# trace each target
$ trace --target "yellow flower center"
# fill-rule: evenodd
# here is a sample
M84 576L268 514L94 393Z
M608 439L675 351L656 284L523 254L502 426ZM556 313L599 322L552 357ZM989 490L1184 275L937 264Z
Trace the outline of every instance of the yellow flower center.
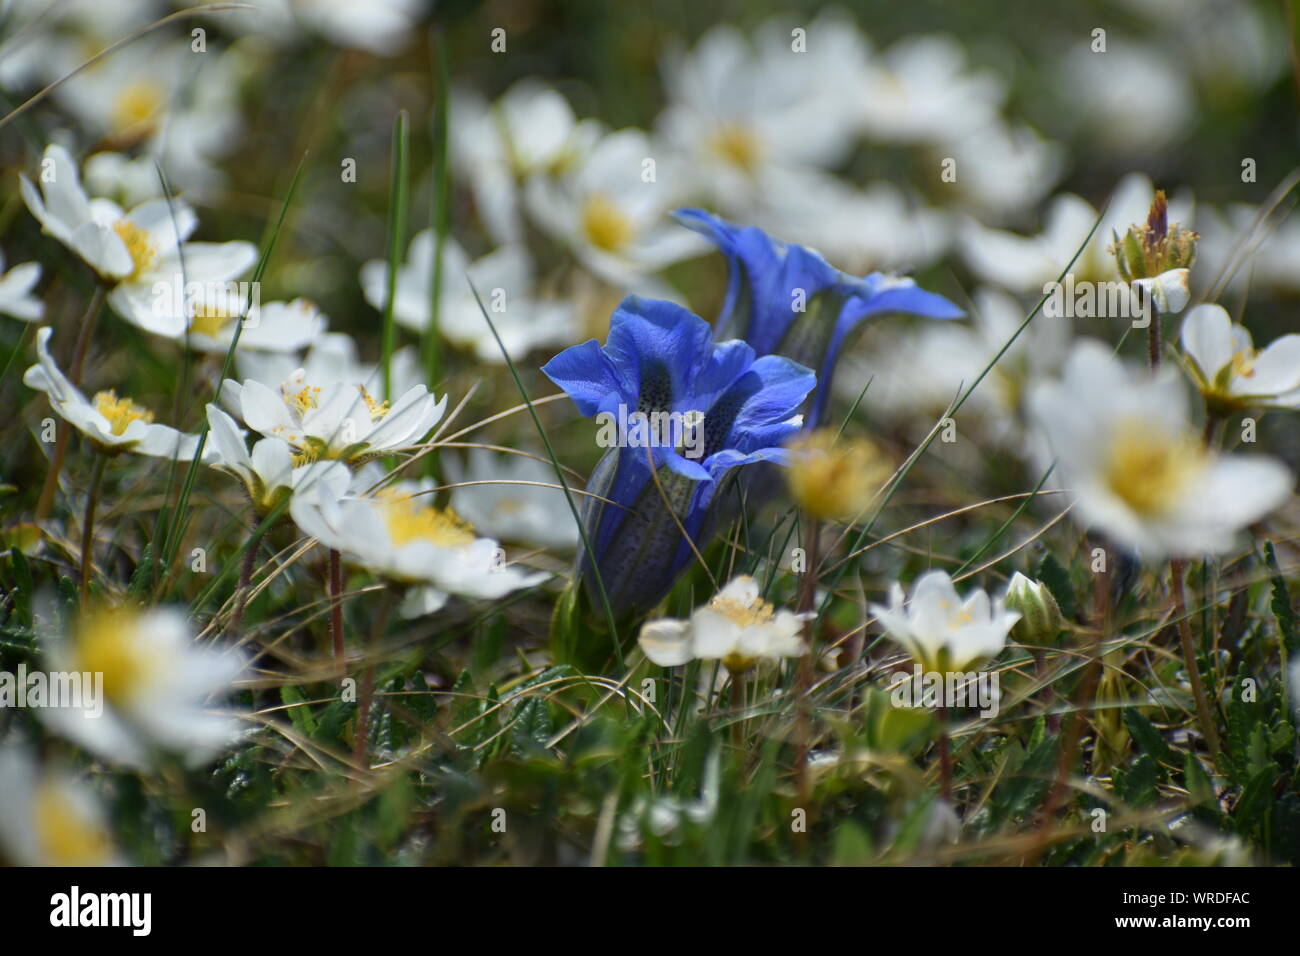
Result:
M868 507L889 474L888 466L875 446L865 439L845 440L837 438L832 430L822 430L801 437L790 446L791 455L786 474L793 496L800 506L814 516L829 520L854 518Z
M391 490L378 492L382 518L395 548L419 541L427 541L442 547L456 547L472 543L475 538L472 527L449 508L439 509L423 503L418 497Z
M1142 421L1130 421L1120 426L1111 445L1105 471L1106 486L1141 516L1158 515L1173 503L1179 491L1205 467L1207 456L1198 439L1190 433L1169 433Z
M157 247L153 242L148 232L129 220L119 219L112 226L113 230L121 239L125 245L133 264L133 269L130 275L126 277L127 281L135 280L153 263L157 256Z
M123 608L88 612L78 629L75 647L76 670L102 675L104 696L114 705L123 706L148 687L157 673L160 662L140 638L140 620L137 612Z
M725 616L742 628L746 628L771 622L774 617L774 606L761 598L756 598L752 604L746 605L732 598L719 594L712 599L709 604L710 609Z
M709 147L714 154L748 174L755 173L762 159L762 145L752 131L747 127L732 124L724 126L718 130L709 143Z
M1234 353L1231 362L1232 377L1243 378L1253 377L1255 373L1254 365L1258 353L1251 349L1244 349Z
M321 388L307 385L296 391L288 390L282 384L281 393L284 401L289 408L300 416L309 410L317 407L317 401Z
M60 785L46 781L36 787L33 826L46 863L58 866L95 866L107 864L111 857L109 835L103 827L88 819Z
M119 399L113 389L97 393L94 397L93 403L95 410L109 422L111 433L118 436L123 434L131 423L138 420L150 423L154 420L153 412L125 397Z
M117 96L112 109L112 129L118 135L125 135L141 131L140 127L152 126L152 121L163 106L165 99L163 91L157 84L142 80L127 85Z
M634 228L632 222L617 205L601 194L594 194L587 199L582 212L583 231L593 246L607 252L614 252L625 246L631 239L634 233Z
M221 306L197 306L189 327L192 334L205 336L211 338L219 338L233 323L237 317Z

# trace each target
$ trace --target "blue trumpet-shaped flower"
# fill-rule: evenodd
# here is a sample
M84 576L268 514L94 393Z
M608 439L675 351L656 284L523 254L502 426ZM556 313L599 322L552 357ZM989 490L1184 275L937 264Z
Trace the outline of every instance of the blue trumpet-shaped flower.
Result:
M838 271L816 252L801 246L776 241L757 227L738 227L700 209L683 209L674 213L679 222L711 239L728 259L730 269L726 295L716 329L718 339L742 338L760 355L780 354L817 371L818 387L808 418L810 427L820 422L830 397L831 380L840 352L849 334L866 318L887 313L904 313L942 319L961 318L963 311L942 296L921 289L910 279L875 272L860 278Z
M742 341L713 342L709 323L673 303L629 297L614 312L605 346L593 340L564 350L541 369L568 394L583 415L603 420L602 434L619 435L593 471L584 500L583 521L593 555L579 555L578 574L594 603L600 601L591 566L592 556L614 613L620 617L648 610L660 601L693 559L693 547L702 549L716 526L718 503L736 468L759 462L784 463L784 443L802 426L797 411L817 383L813 372L782 356L756 357L754 348ZM640 427L613 429L613 423L634 422Z

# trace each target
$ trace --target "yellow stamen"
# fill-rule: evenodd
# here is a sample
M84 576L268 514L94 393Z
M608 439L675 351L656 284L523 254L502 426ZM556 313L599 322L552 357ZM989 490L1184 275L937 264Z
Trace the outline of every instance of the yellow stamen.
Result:
M127 281L137 279L156 259L158 251L148 232L129 220L119 219L112 226L113 230L124 242L133 264L133 269L130 275L126 277Z
M111 433L117 436L122 435L131 423L138 420L150 423L154 420L154 413L125 397L118 398L114 390L100 391L94 396L93 404L96 411L109 421Z
M87 612L78 628L74 650L76 663L75 670L102 675L104 696L114 705L123 706L147 689L156 676L160 663L150 649L141 639L139 612L126 608L116 608Z
M756 598L752 604L746 605L730 597L718 594L709 603L710 609L725 616L742 628L770 623L774 617L774 606L761 598Z
M1254 366L1258 353L1251 349L1244 349L1234 353L1231 362L1232 377L1247 378L1253 377L1255 373Z
M381 506L381 515L394 546L398 548L417 541L427 541L442 547L456 547L472 543L475 538L472 527L449 508L439 509L425 504L421 498L386 489L377 495Z
M1141 516L1157 515L1174 503L1178 494L1207 464L1207 455L1197 437L1189 433L1170 433L1142 421L1129 421L1120 426L1111 445L1105 471L1106 486Z
M311 409L316 408L318 398L321 388L304 385L301 389L295 392L286 390L285 386L281 384L281 394L286 404L300 415Z
M594 194L587 199L582 212L583 231L591 243L598 248L607 252L615 252L625 246L633 237L634 229L632 222L617 205L601 194Z
M378 401L371 396L367 389L363 386L358 386L362 396L368 408L372 422L380 420L387 414L391 407L391 404L389 400Z
M801 437L790 445L791 455L786 477L795 500L803 509L816 517L829 520L854 518L868 507L889 475L889 467L875 445L864 439L838 439L832 430L821 430Z
M59 866L95 866L107 864L111 857L110 840L105 828L88 819L60 785L47 781L36 787L33 827L46 862Z
M709 147L713 153L747 174L751 175L756 172L761 162L763 150L761 143L749 128L739 125L726 125L719 129L709 142Z

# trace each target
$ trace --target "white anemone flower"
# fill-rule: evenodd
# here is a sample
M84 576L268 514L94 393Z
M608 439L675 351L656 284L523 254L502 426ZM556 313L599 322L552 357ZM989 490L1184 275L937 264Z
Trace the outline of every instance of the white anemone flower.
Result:
M1249 330L1233 322L1224 308L1216 304L1203 304L1192 310L1182 322L1181 339L1189 370L1198 388L1216 413L1248 407L1300 408L1300 334L1290 333L1277 338L1264 349L1256 350Z
M274 437L263 438L255 442L250 453L245 444L243 433L232 418L212 403L206 407L210 429L209 433L214 453L210 463L213 468L231 475L242 482L256 511L260 514L267 514L301 488L311 487L317 480L341 495L348 486L351 476L346 466L336 461L317 461L304 464L295 460L295 454L291 446L282 439Z
M542 548L573 551L579 539L579 532L554 470L549 464L524 454L494 454L486 448L469 449L465 468L452 458L445 459L449 482L466 482L452 490L452 502L456 510L475 527L497 538Z
M471 352L481 361L504 365L504 359L482 310L487 310L506 350L514 361L538 347L570 344L578 335L578 323L573 304L535 297L532 264L522 244L505 245L471 263L459 245L449 237L444 241L438 327L445 338L458 347ZM419 333L428 328L431 311L430 295L436 239L432 230L425 230L413 237L406 262L398 268L394 299L394 317L399 323ZM360 276L366 300L375 308L383 312L387 300L388 264L374 259L363 265ZM482 300L482 308L472 292L475 288Z
M114 455L124 452L189 461L195 456L199 436L182 433L171 427L153 422L153 412L124 396L119 397L114 390L100 391L90 400L64 376L49 353L48 344L53 329L44 326L37 333L38 363L28 368L23 379L26 385L46 394L55 412L88 438L102 453ZM205 448L204 459L210 457L212 450Z
M110 199L90 199L81 187L76 166L63 146L49 145L43 157L40 192L25 175L20 177L20 189L26 205L47 232L82 258L109 288L108 304L122 318L150 332L175 339L184 335L187 322L183 308L177 308L178 291L193 283L201 285L230 282L248 269L257 258L256 248L249 242L204 243L186 241L197 226L197 216L182 200L150 199L126 213Z
M25 322L39 321L44 315L44 303L31 293L41 276L42 270L40 265L32 262L16 265L6 272L4 256L0 253L0 291L0 312Z
M775 609L771 603L761 598L758 582L745 574L734 578L706 604L696 609L688 620L660 619L647 622L640 631L638 641L647 658L659 666L668 667L684 664L692 660L718 660L732 673L743 673L762 661L773 662L802 655L808 651L801 637L804 623L816 615Z
M991 661L1005 646L1008 633L1020 618L1020 613L1006 610L1003 597L991 598L983 589L974 589L964 598L960 597L950 576L945 571L935 570L924 574L915 581L909 601L898 581L891 584L888 606L872 604L870 609L891 639L903 646L916 663L928 672L964 672Z
M452 595L495 601L516 590L538 584L549 577L545 572L530 573L508 564L497 540L477 536L471 526L450 509L433 508L425 485L400 482L370 494L334 494L338 490L319 482L290 500L290 511L299 528L358 567L409 588L400 611L409 618L438 611Z
M517 244L525 239L519 194L520 185L535 177L561 176L586 154L600 136L601 124L594 120L578 120L564 95L534 78L525 78L512 85L498 100L489 105L473 93L461 92L454 93L451 114L457 118L450 129L452 151L455 163L472 188L477 209L490 236L500 244Z
M5 809L0 815L0 854L12 865L32 867L57 866L76 867L111 866L121 862L115 851L107 816L93 792L61 768L39 765L25 746L7 745L0 749L0 805Z
M535 178L529 181L526 193L528 208L542 229L567 245L590 272L616 285L628 286L674 262L705 253L711 247L700 237L674 223L667 214L681 202L684 194L674 186L679 170L667 156L659 155L643 131L628 129L607 134L591 149L567 175L559 179ZM653 163L653 175L649 175L647 162Z
M286 302L253 303L240 291L213 289L193 298L188 305L189 322L184 342L194 350L223 355L228 352L237 328L242 322L236 351L258 351L288 353L300 351L317 339L325 331L326 321L314 302L301 298Z
M359 358L356 344L350 336L341 332L326 332L315 339L304 352L279 352L239 349L236 353L236 367L241 379L258 381L272 388L277 388L301 369L305 380L318 387L339 384L364 385L372 395L382 392L383 374L378 365L363 362ZM424 372L415 346L405 346L393 352L391 364L392 394L401 395L423 382ZM223 389L221 401L230 411L239 412L238 394Z
M868 55L862 36L849 18L829 12L806 24L769 20L751 38L728 23L711 28L690 51L672 51L661 66L669 101L655 128L689 168L691 185L701 190L700 200L735 218L748 217L773 189L772 175L782 172L831 170L846 158L855 140L854 113L861 98ZM800 49L792 29L797 26L804 42Z
M140 608L124 606L93 608L84 612L72 628L51 634L44 642L46 664L54 671L96 675L95 684L102 687L102 700L82 700L79 707L52 704L37 711L46 725L108 761L137 768L150 767L158 750L175 754L193 767L208 761L235 740L240 729L235 713L208 707L208 698L229 692L233 680L243 671L245 663L237 654L197 644L185 611L170 607Z
M1039 384L1029 397L1030 414L1057 458L1057 477L1074 495L1078 520L1148 559L1220 553L1232 547L1236 533L1264 516L1290 498L1294 481L1290 469L1277 460L1257 455L1219 454L1207 449L1189 420L1187 392L1174 369L1166 367L1154 376L1143 369L1126 367L1110 348L1097 340L1079 340L1066 362L1062 381Z
M318 385L308 378L305 369L298 369L276 389L256 380L247 380L241 384L227 378L223 384L222 400L238 410L245 424L263 436L282 438L308 460L333 459L355 463L380 455L412 447L425 437L443 416L448 398L436 399L423 384L415 385L391 402L375 398L365 385L341 382Z

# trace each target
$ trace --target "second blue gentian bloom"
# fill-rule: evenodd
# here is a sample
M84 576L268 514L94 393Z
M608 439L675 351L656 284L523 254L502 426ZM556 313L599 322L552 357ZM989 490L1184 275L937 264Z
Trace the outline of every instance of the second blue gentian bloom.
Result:
M858 278L835 269L819 254L802 246L779 242L757 227L740 227L699 209L681 209L674 215L682 224L710 238L729 261L729 276L725 298L716 327L717 339L741 338L759 355L780 354L817 371L818 389L807 417L810 428L821 422L829 401L834 370L847 337L867 318L887 313L902 313L947 320L964 316L964 312L946 298L918 287L913 280L877 272Z
M744 341L715 342L708 322L669 302L627 297L613 314L605 346L593 340L567 349L543 366L542 371L571 398L583 416L623 422L636 413L646 416L673 414L676 421L697 422L666 442L645 441L646 432L608 449L589 479L581 515L601 580L615 615L621 618L648 611L661 600L714 533L719 505L736 470L758 462L784 462L784 445L802 426L798 411L817 382L813 371L777 354L760 356ZM601 601L592 573L591 555L579 554L577 573L595 607Z

